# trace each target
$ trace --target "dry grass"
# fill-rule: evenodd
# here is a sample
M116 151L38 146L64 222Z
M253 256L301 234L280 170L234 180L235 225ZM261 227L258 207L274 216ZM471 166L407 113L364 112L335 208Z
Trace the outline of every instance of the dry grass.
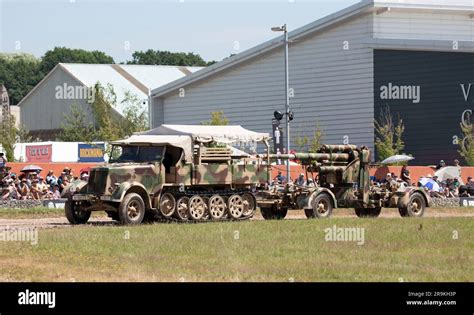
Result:
M43 229L39 231L39 245L33 246L28 243L0 242L0 281L7 281L343 281L474 281L474 219L465 217L405 219L399 218L360 219L352 217L336 217L328 220L296 220L239 222L192 224L158 224L133 227L109 226L84 226L62 229ZM354 242L326 242L324 229L334 227L365 228L365 245L358 245ZM452 239L457 231L459 239Z

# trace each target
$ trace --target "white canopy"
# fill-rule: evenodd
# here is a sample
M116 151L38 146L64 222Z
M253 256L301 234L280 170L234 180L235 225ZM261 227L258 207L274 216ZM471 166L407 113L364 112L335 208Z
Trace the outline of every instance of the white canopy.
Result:
M215 141L225 143L230 143L238 141L262 141L269 138L269 133L257 133L244 128L239 125L223 126L199 125L171 125L165 124L153 129L140 133L140 135L187 135L198 141L203 142Z
M248 130L239 125L227 126L191 125L167 125L165 124L151 130L135 134L128 138L123 140L119 140L111 143L117 145L136 145L143 144L170 145L184 149L186 161L192 161L194 140L201 142L207 142L214 141L224 143L256 141L262 141L269 138L269 134L265 133L259 133Z

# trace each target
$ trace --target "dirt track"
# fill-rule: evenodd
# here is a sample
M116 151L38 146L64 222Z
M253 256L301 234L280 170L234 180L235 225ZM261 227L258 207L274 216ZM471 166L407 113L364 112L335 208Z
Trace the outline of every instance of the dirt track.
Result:
M19 219L4 219L0 218L0 229L7 227L27 227L50 228L64 228L71 227L66 218L62 217L56 217L52 218ZM474 217L474 211L470 208L463 209L461 208L450 209L432 208L425 211L425 217L438 217L442 218L449 217ZM103 226L106 225L117 225L116 222L105 216L99 216L91 218L89 225ZM340 209L333 212L333 217L352 217L356 218L356 215L350 209ZM398 218L400 217L396 209L383 209L380 218ZM301 219L306 219L303 211L289 211L286 219L290 219L294 220ZM252 220L264 220L258 212Z

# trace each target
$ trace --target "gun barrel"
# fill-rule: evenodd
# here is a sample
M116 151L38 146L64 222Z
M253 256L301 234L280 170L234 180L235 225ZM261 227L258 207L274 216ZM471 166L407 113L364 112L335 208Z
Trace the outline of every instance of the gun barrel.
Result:
M357 149L357 146L348 144L346 145L328 145L326 144L321 147L321 151L324 152L340 152L347 153Z
M269 157L272 160L282 159L283 160L294 159L304 161L311 160L320 162L325 160L332 161L337 161L344 162L349 160L350 156L348 153L338 153L334 154L324 153L297 153L293 154L270 154Z

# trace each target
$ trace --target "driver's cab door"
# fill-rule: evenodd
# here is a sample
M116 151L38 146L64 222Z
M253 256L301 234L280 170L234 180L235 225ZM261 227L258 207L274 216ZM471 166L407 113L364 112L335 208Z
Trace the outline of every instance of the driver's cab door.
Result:
M175 147L170 145L167 145L164 150L164 156L162 164L162 174L165 174L165 183L174 184L178 184L182 182L180 174L181 174L183 170L183 166L181 162L183 158L184 153L182 148Z

